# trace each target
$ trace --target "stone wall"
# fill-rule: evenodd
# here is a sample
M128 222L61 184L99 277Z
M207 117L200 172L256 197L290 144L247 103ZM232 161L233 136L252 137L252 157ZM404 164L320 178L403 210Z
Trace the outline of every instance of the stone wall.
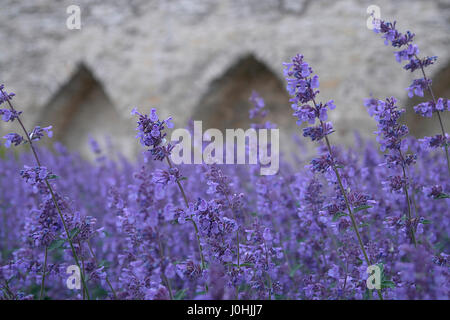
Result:
M449 86L450 45L450 1L424 0L369 1L357 0L173 0L159 1L137 0L120 1L80 0L63 1L41 0L2 0L0 12L0 81L17 94L15 100L17 107L26 110L25 119L28 126L38 122L43 125L54 123L57 137L72 148L86 153L85 140L89 132L97 138L108 134L126 154L133 155L138 148L132 134L135 121L130 115L131 108L138 107L142 112L157 106L163 116L173 115L177 126L184 126L190 118L201 119L216 127L247 125L245 99L252 89L257 89L269 101L272 117L288 134L295 130L295 122L283 88L282 63L301 51L320 76L322 100L334 99L338 107L332 115L337 131L335 138L350 144L355 128L370 136L374 126L361 102L372 93L376 97L396 96L403 105L409 105L405 89L414 77L396 64L391 47L384 46L382 40L366 28L366 8L372 4L379 5L383 19L397 19L400 30L411 29L423 54L439 56L438 63L429 69L431 76L440 79L442 95ZM67 30L66 25L66 7L74 3L81 7L82 30ZM417 135L434 130L434 121L425 127L412 122Z

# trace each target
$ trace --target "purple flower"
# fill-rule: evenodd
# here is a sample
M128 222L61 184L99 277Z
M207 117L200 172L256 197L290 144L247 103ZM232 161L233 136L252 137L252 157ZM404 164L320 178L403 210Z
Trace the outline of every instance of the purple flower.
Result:
M9 100L13 98L16 95L13 93L9 93L4 90L4 84L0 85L0 105Z
M322 123L328 119L327 109L334 110L336 107L332 99L326 103L316 103L315 98L320 91L316 90L319 86L318 76L313 74L313 70L303 59L303 55L298 55L293 58L291 63L284 63L284 73L288 84L287 89L291 96L292 108L296 111L292 114L298 118L297 125L301 125L304 121L310 124L315 124L316 119L320 121L320 125L313 127L309 127L303 128L303 136L310 137L312 141L317 141L334 132L331 122Z
M450 145L450 139L447 133L445 138L443 135L439 134L431 137L423 137L425 138L419 140L420 142L424 144L425 147L430 148L444 148L447 144L447 146Z
M414 95L422 97L424 96L424 92L423 91L427 89L431 84L432 81L428 79L420 78L422 79L417 79L413 80L412 84L407 88L408 94L408 95L411 99Z
M308 123L313 124L315 123L316 115L316 111L314 108L307 104L297 107L296 105L292 105L295 111L293 115L298 118L297 124L300 125L304 122L310 122Z
M252 93L249 99L253 105L253 107L249 112L249 118L252 119L258 117L263 118L267 115L267 111L262 109L265 107L265 103L263 98L255 91L252 91Z
M314 88L319 88L320 84L318 78L317 74L316 76L315 74L311 80L311 87Z
M439 98L436 103L435 108L438 111L450 111L450 100L441 98Z
M436 104L432 101L424 102L419 104L414 107L415 112L420 115L426 117L432 117L433 112L440 112L448 110L450 110L450 100L442 98L439 98L436 103Z
M434 103L431 101L427 102L421 103L418 105L414 106L414 109L417 114L419 114L424 117L432 117L432 115L434 108Z
M427 57L421 60L417 58L419 51L417 45L412 44L414 36L414 34L408 31L404 34L400 33L396 28L396 24L395 20L393 23L381 20L377 20L375 25L374 32L383 34L382 38L385 38L385 43L387 46L390 42L392 46L396 48L400 48L406 46L406 48L395 52L396 60L400 63L405 60L410 61L403 68L412 72L419 68L425 67L429 65L433 64L437 57Z
M397 175L398 176L393 176L389 177L388 184L389 182L389 187L390 187L392 191L399 191L403 189L407 185L407 181L402 177Z
M52 127L53 126L50 126L42 128L40 126L36 126L30 134L30 139L33 141L37 141L41 139L44 135L45 132L50 139L53 136Z
M314 172L318 172L322 173L328 170L328 168L332 167L334 164L333 160L329 154L326 154L319 157L320 158L315 158L311 160L311 170Z
M424 68L430 65L435 64L433 63L437 60L437 56L432 56L430 57L426 57L422 59L420 59L414 58L410 60L408 64L407 64L403 67L405 70L409 70L412 72L423 67Z
M178 169L176 168L170 168L167 170L163 170L159 169L155 170L153 177L153 181L161 184L166 185L170 182L173 183L178 181L181 179L181 175Z
M363 193L359 191L351 191L348 195L348 200L353 207L359 207L367 205L370 203L373 204L374 202L368 194Z
M409 44L407 48L403 50L395 52L395 55L397 62L401 63L404 60L409 60L411 59L419 53L419 51L416 45L413 45Z
M10 133L2 137L6 140L5 145L5 147L8 148L12 145L17 146L26 141L23 138L23 137L16 133Z
M432 189L428 188L427 196L436 199L443 194L443 189L442 185L434 185L430 188Z
M97 140L96 140L91 136L89 136L89 144L91 148L92 152L93 152L98 155L99 154L103 153L102 152Z
M319 91L314 91L314 88L318 86L318 77L308 78L313 72L312 68L305 62L303 60L303 55L298 55L293 58L291 63L284 63L284 73L286 77L287 83L287 89L289 93L293 97L290 101L296 104L305 104L313 100Z
M11 121L12 122L19 117L22 112L18 112L14 110L6 109L0 109L0 115L2 116L2 120L5 122Z
M160 121L156 113L156 109L153 108L150 113L150 115L144 115L140 113L134 108L131 114L140 116L139 117L137 130L138 132L137 138L139 138L142 145L150 148L149 150L154 159L162 161L165 157L169 156L174 147L170 142L165 145L165 138L166 134L164 131L166 125L169 129L173 127L172 118L170 117L163 121Z
M265 241L272 241L273 237L269 228L265 228L263 233L263 237Z
M380 144L382 152L386 149L399 149L400 147L401 139L408 134L408 128L404 125L399 124L399 119L404 110L397 108L396 104L397 100L393 97L385 99L385 101L379 100L376 102L370 99L366 99L366 106L368 109L369 113L378 123L378 131L374 132L378 135L377 139Z
M326 136L334 132L331 122L326 122L328 123L323 123L323 125L319 125L315 127L308 127L303 129L303 136L308 137L310 137L312 141L318 141L322 139Z
M199 199L198 205L198 209L200 212L204 212L208 209L208 205L207 202L203 199Z
M29 182L32 186L33 185L40 183L46 180L50 177L51 173L46 167L34 167L24 166L24 170L21 170L20 175L25 179L28 184Z

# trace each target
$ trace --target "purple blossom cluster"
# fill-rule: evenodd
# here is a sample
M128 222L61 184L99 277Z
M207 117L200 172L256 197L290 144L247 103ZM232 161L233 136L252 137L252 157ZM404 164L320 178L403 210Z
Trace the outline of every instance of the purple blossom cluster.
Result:
M149 148L149 152L151 153L155 160L162 160L169 155L172 150L174 146L169 143L165 144L165 138L166 134L164 131L166 125L169 129L173 127L170 116L167 120L160 121L156 113L156 109L153 108L150 113L150 115L143 115L133 108L132 114L139 116L138 125L137 129L138 133L137 137L140 141L142 145Z
M377 299L366 287L366 266L355 238L349 217L339 214L345 207L344 201L335 190L335 178L328 170L324 174L312 172L309 168L294 168L288 163L282 162L279 176L257 176L257 168L234 165L184 165L177 168L187 179L179 180L191 202L189 208L185 206L176 182L163 184L153 177L161 170L169 170L160 162L142 161L134 165L123 159L114 161L101 152L96 163L92 164L56 145L56 153L39 147L40 159L53 170L42 171L32 167L28 173L30 183L55 173L59 177L50 180L61 194L66 194L76 201L59 198L59 206L67 215L71 230L78 226L81 246L76 248L88 269L86 276L92 299L116 299L106 280L107 276L119 299L172 299L210 299ZM417 163L410 167L410 183L419 218L415 221L418 245L415 249L408 238L405 216L407 205L402 194L385 192L383 183L393 170L380 164L386 161L371 143L358 145L351 149L335 148L335 156L343 167L340 172L351 188L360 187L347 195L353 207L373 206L355 213L367 252L373 263L383 263L387 279L383 291L383 299L448 299L450 275L447 255L450 248L447 240L450 224L447 218L449 185L443 157L415 142L410 147L417 155ZM32 155L23 152L16 161L12 153L5 154L0 167L2 190L0 201L2 215L0 237L2 247L0 281L2 287L8 286L11 293L2 293L2 299L38 298L44 259L44 246L62 239L63 230L51 201L42 199L39 191L18 176L24 165L32 161ZM54 299L82 299L81 291L66 289L66 266L73 264L68 243L50 250L47 266L46 295ZM188 219L196 220L206 268L202 267L195 230ZM77 219L88 216L96 218L80 224ZM92 258L86 238L97 258Z
M381 20L376 20L375 18L374 23L375 28L373 29L375 33L381 33L384 40L385 45L391 44L393 47L398 49L403 48L394 53L397 62L401 63L404 61L409 61L403 68L412 72L423 67L429 66L437 60L437 56L427 57L420 59L418 58L419 50L417 45L413 44L415 34L409 31L403 34L396 29L396 22L388 22Z
M395 52L396 59L400 64L405 60L409 62L403 68L412 72L420 70L423 77L413 80L412 84L406 89L410 98L414 96L424 97L424 90L428 91L432 100L422 102L414 107L414 111L418 114L424 117L431 117L436 114L439 121L441 132L433 137L425 137L422 141L428 148L444 148L447 161L447 167L450 174L450 158L448 148L449 144L449 138L444 125L441 113L450 110L450 104L448 99L435 97L432 87L432 80L426 77L425 68L433 64L437 60L437 56L427 56L423 58L419 58L419 50L417 45L413 44L415 34L409 31L402 33L397 30L396 26L396 22L387 22L382 20L374 19L374 32L382 34L386 46L390 44L397 49L403 49Z
M154 108L148 115L133 111L137 117L137 138L146 150L135 164L122 157L113 157L93 139L89 141L96 161L88 162L56 142L51 149L33 144L46 134L51 137L51 127L36 127L29 133L23 125L21 112L15 110L11 102L14 95L0 87L0 113L4 122L18 121L24 132L5 135L6 147L16 146L24 152L0 151L0 300L41 299L405 299L450 299L449 231L450 182L444 156L431 147L447 145L449 139L445 134L419 140L410 136L395 98L381 100L366 98L365 106L378 125L376 135L380 148L356 135L354 147L331 145L332 122L328 122L328 111L337 108L332 100L325 103L319 101L319 79L302 55L296 55L284 68L294 116L299 126L307 122L302 134L316 143L318 154L311 158L299 152L295 165L281 157L278 175L258 176L260 165L173 165L169 157L174 145L166 140L166 128L172 128L171 118L160 120ZM427 61L416 57L418 50L412 43L413 33L400 34L393 24L382 22L379 28L386 42L403 49L396 54L398 61L409 60L408 69L426 67ZM255 128L270 128L276 125L264 120L268 114L262 97L255 91L249 99L253 106L249 114ZM81 269L82 285L80 291L67 287L67 267L75 265ZM381 273L380 290L367 288L368 266L377 265ZM420 96L430 89L431 81L425 78L413 81L408 93ZM439 98L431 107L434 114L448 109L448 100Z
M414 107L415 112L420 115L424 117L432 117L432 113L439 111L441 112L446 111L450 111L450 100L441 98L439 98L435 103L432 101L425 102L421 103Z
M320 125L303 128L303 136L310 137L312 141L320 140L334 131L331 122L322 123L328 119L327 111L335 109L336 107L332 99L326 103L320 103L316 104L315 99L319 92L319 81L317 75L313 75L313 71L302 55L298 55L294 57L290 63L284 63L284 73L286 77L287 85L287 90L291 97L290 101L293 109L295 111L293 115L298 119L296 124L301 125L304 121L312 125L315 124L316 120L320 121Z

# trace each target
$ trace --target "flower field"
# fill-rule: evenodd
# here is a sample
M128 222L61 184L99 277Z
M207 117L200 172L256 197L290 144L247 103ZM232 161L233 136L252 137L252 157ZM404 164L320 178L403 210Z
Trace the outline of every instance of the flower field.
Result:
M355 145L350 148L333 143L336 129L329 120L328 113L340 110L332 101L320 102L320 80L305 57L299 54L283 65L284 72L293 110L292 121L297 121L301 138L296 153L298 166L281 159L278 174L261 176L260 165L224 165L218 164L176 165L170 160L175 144L167 141L166 130L172 127L171 118L160 119L156 108L145 114L140 107L133 111L136 118L137 140L142 146L143 155L134 163L91 141L96 160L90 163L56 142L50 149L38 144L40 139L52 136L52 128L37 126L29 132L20 119L27 116L15 107L13 95L2 84L0 97L2 124L10 129L0 153L0 299L257 299L328 299L448 299L450 287L449 253L450 209L450 168L448 150L449 140L441 114L450 110L450 99L434 96L431 81L427 76L426 67L437 62L437 57L421 57L412 32L400 33L394 23L381 21L375 31L395 52L395 57L405 70L419 76L407 90L409 97L422 96L428 91L433 99L413 107L415 112L425 117L437 117L441 121L435 136L416 139L410 135L395 97L368 97L363 103L377 126L376 141L366 141L357 137ZM249 115L256 128L274 128L277 124L266 122L263 99L255 92L249 102L254 106ZM318 151L312 159L301 157L306 143L314 143ZM78 269L79 279L71 279Z

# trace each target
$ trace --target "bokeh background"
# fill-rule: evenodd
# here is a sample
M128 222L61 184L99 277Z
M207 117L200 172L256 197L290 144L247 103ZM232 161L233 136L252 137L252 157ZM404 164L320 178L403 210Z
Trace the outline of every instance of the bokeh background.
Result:
M320 77L322 102L333 98L338 107L331 115L337 131L332 140L352 145L354 129L366 137L372 137L375 126L363 106L363 99L371 95L381 99L394 95L409 110L406 119L413 134L419 137L437 133L438 125L435 118L425 121L410 111L420 100L408 100L406 88L415 76L402 69L393 56L393 47L383 46L383 40L366 27L368 5L380 6L382 20L398 20L399 30L411 29L414 33L422 55L438 55L438 63L428 69L438 96L450 98L450 0L369 1L357 0L124 0L76 0L66 1L44 0L0 0L0 80L7 85L7 90L17 94L14 100L17 109L25 110L24 119L27 125L53 125L56 139L89 158L88 136L93 136L102 144L109 143L130 158L136 157L140 148L134 140L135 119L129 114L134 106L146 113L154 106L162 116L173 116L176 126L186 126L189 120L204 120L203 128L249 128L249 97L252 90L258 91L265 99L270 112L269 119L278 124L281 131L282 148L290 147L292 134L299 134L285 88L282 64L298 53L303 53ZM75 4L81 8L81 30L70 30L66 27L67 7ZM0 134L12 129L1 124Z

